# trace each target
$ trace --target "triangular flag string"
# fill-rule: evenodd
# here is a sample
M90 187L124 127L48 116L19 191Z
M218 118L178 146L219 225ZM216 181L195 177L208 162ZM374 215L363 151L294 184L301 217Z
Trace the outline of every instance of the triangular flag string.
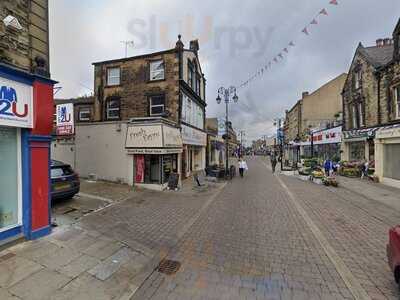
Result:
M267 72L272 70L273 63L278 63L285 58L283 53L289 53L289 47L295 47L296 45L293 39L287 45L282 51L273 58L263 67L262 67L257 71L250 77L239 85L239 88L246 87L255 79L258 77L264 76ZM310 23L304 27L300 32L307 36L311 35L310 29L311 29L310 25L319 25L319 20L320 16L329 16L327 8L322 8L317 15L312 18ZM328 4L337 6L339 4L338 0L329 0Z

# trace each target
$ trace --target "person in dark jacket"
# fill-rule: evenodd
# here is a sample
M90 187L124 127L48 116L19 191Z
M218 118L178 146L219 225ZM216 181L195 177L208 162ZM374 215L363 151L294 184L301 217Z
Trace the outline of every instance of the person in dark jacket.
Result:
M275 155L272 155L271 157L272 173L275 173L276 166L277 164L277 160Z

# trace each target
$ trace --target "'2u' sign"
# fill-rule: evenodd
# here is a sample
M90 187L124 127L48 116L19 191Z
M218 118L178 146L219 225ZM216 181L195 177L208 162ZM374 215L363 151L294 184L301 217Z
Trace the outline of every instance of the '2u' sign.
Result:
M28 114L28 105L24 103L23 112L18 111L17 104L17 94L15 89L11 87L5 86L1 86L0 91L0 115L7 116L22 118L26 117Z

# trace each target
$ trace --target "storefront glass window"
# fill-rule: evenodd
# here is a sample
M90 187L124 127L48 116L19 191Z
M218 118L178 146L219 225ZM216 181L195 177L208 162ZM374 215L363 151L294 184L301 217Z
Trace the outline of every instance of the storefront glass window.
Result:
M145 172L144 183L150 184L154 183L155 184L159 184L160 182L160 156L158 155L145 155Z
M13 128L0 127L0 166L1 164L0 173L0 230L1 230L7 227L13 226L18 224L18 214L19 210L18 203L18 194L19 189L18 182L18 152L17 129Z
M357 161L364 160L365 158L365 142L363 141L361 142L354 142L350 143L349 147L350 151L350 161Z
M173 173L177 173L177 155L164 155L162 159L163 159L163 183L167 183L171 174Z

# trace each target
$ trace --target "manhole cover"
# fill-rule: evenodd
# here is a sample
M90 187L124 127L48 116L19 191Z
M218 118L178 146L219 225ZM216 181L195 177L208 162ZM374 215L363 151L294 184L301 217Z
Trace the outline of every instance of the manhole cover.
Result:
M167 260L165 259L160 262L157 269L158 271L159 272L168 275L172 275L176 273L177 273L180 268L181 264L180 262L171 260Z

